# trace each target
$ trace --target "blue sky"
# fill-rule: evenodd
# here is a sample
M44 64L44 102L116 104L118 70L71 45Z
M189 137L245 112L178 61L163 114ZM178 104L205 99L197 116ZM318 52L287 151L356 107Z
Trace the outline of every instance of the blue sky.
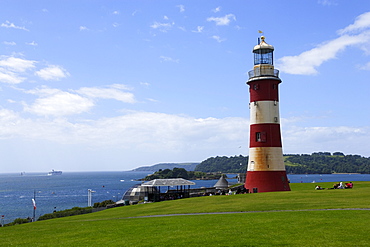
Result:
M370 2L337 0L301 1L276 0L256 1L239 0L223 1L170 0L152 1L25 1L4 1L0 1L0 138L1 172L46 172L52 169L67 171L119 171L164 162L200 162L212 156L248 155L249 135L249 121L247 72L253 68L252 50L259 36L258 29L263 31L267 42L275 47L275 68L280 69L280 112L284 153L310 153L319 151L340 152L370 156L370 105L369 101L370 53Z

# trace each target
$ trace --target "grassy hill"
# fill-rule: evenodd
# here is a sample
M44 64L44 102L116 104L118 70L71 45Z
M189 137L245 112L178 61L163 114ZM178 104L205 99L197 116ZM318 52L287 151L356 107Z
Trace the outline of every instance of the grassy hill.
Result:
M214 196L184 199L179 200L114 208L95 213L43 221L8 227L0 228L0 235L3 236L0 245L33 246L186 246L347 246L369 246L370 239L368 223L370 219L370 182L356 182L353 189L343 190L314 190L314 184L291 184L292 191L286 192L261 193L226 196ZM331 187L333 183L321 183L321 187Z

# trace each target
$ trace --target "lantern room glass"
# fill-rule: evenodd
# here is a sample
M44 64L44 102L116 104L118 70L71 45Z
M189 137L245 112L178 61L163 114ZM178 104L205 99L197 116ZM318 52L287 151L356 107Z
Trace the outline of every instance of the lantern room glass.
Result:
M261 49L254 51L254 65L263 64L268 64L273 65L273 50L269 49Z

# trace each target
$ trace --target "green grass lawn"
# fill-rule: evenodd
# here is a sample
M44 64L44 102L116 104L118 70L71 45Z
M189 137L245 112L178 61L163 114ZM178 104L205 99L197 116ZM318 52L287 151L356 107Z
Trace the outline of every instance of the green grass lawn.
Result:
M25 245L36 246L97 246L101 245L112 246L343 246L347 245L358 246L370 246L369 224L370 210L317 210L327 209L370 208L370 182L356 182L353 190L326 190L318 191L314 190L315 184L291 184L292 191L225 196L214 196L121 207L90 214L69 217L43 221L9 227L0 228L1 245L8 246L12 245L17 246ZM243 212L228 214L182 215L159 217L135 217L140 216L174 214L211 213L217 212ZM323 187L331 187L333 183L319 183Z

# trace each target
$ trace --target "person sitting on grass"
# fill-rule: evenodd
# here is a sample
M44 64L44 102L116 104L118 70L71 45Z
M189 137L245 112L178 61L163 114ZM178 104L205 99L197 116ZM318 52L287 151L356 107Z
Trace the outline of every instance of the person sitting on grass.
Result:
M338 186L339 189L344 189L343 183L342 180L339 184L339 188Z
M345 184L345 189L352 189L353 187L353 183L351 182Z
M315 190L321 190L326 189L321 187L322 186L317 185L315 188Z

